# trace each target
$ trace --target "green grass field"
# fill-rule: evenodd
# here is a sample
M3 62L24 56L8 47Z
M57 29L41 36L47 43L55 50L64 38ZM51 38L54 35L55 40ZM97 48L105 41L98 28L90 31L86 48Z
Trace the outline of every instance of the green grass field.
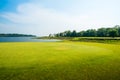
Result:
M18 42L10 43L0 43L0 80L120 80L120 43L116 44L110 44L86 42L71 42L67 41L65 42L22 42L16 43Z

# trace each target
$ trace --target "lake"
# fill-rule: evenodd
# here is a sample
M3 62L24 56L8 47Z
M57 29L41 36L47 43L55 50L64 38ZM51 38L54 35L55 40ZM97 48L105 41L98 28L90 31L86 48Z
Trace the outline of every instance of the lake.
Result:
M35 39L35 37L0 37L0 42L53 42L60 41L62 40L52 39Z

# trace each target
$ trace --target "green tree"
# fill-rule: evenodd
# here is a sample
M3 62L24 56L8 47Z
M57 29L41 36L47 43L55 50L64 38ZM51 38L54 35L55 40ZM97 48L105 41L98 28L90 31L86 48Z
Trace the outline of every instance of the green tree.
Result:
M109 32L109 36L114 38L114 37L118 36L118 34L117 30L113 29L112 28Z
M97 36L100 37L106 37L107 35L107 33L106 28L99 28L97 31Z
M72 33L71 32L71 37L77 37L77 33L74 29Z
M90 29L86 31L86 36L90 37L94 37L98 34L96 34L96 30L94 29Z

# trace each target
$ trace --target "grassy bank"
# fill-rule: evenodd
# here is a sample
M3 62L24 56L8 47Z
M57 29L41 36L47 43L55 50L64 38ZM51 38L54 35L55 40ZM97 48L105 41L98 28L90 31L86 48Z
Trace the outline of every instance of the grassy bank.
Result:
M110 37L74 37L76 38L71 38L70 42L71 41L75 41L82 42L92 42L103 43L116 44L120 43L120 37L114 37L116 38Z
M97 43L95 42L99 43L103 43L116 44L120 43L120 37L113 37L115 38L111 37L37 37L37 39L58 39L63 41L67 41L80 42L94 42Z
M120 37L36 37L36 39L55 39L68 40L120 40Z
M120 80L120 63L119 65L120 59L120 45L110 44L97 43L87 42L49 42L45 43L41 42L37 43L33 43L29 42L29 43L22 42L20 43L0 43L0 80L108 80L106 79L113 80Z

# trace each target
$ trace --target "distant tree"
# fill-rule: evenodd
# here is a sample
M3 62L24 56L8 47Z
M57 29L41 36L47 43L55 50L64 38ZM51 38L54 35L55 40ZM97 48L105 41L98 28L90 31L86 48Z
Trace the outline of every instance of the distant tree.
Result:
M112 28L109 32L109 36L114 38L114 37L118 36L118 34L117 30L113 29Z
M34 35L22 34L18 34L14 33L16 34L0 34L0 37L37 37Z
M71 31L69 29L68 31L64 31L63 33L63 37L70 37L71 35Z
M60 37L64 37L64 33L60 33L60 35L59 33Z
M78 33L82 36L79 37L85 37L86 35L85 31L82 31Z
M106 36L104 37L110 37L109 32L113 29L111 28L106 28L106 33L105 34Z
M78 32L77 35L77 37L82 37L82 33L80 32Z
M71 37L77 37L77 33L74 29L72 33L71 32Z
M118 25L114 26L116 27L108 28L100 28L96 30L94 29L89 29L85 31L76 32L75 30L71 31L70 30L59 33L55 34L55 36L60 37L118 37L119 36L120 38L120 26Z
M98 34L96 34L96 30L94 29L90 29L86 31L86 36L90 37L94 37Z
M49 34L49 37L52 37L52 34Z
M106 37L107 35L107 33L106 28L99 28L97 31L97 36L100 37Z
M120 38L120 26L118 29L118 35Z
M71 31L69 30L70 31L66 31L66 36L69 37L71 36Z
M120 25L116 25L114 28L118 31L118 37L120 37Z

